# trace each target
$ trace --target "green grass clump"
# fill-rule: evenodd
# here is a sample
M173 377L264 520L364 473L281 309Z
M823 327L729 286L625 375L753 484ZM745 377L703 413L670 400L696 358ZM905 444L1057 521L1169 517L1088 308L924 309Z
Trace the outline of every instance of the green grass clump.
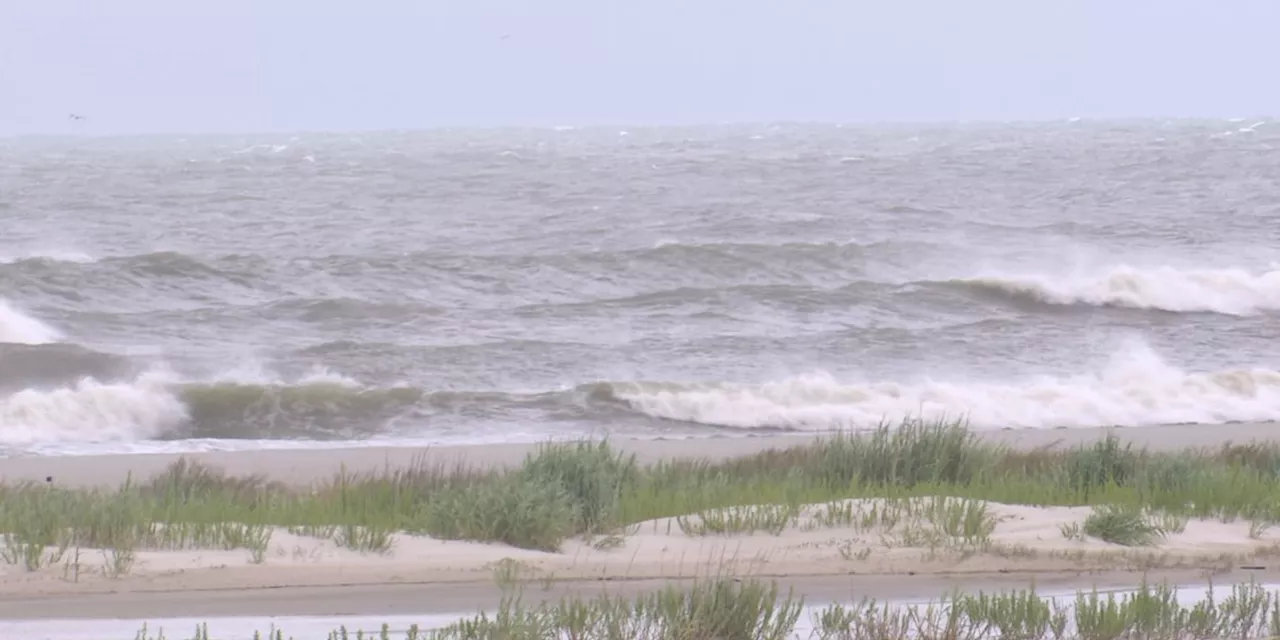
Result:
M614 452L607 442L544 446L536 453L528 456L523 467L515 474L517 482L550 487L559 487L567 496L575 513L573 529L580 532L601 533L613 530L621 524L620 506L624 490L633 485L640 474L633 454L628 456Z
M698 536L751 533L758 531L764 531L776 536L781 534L787 527L795 522L798 514L798 507L793 505L769 505L734 506L703 511L687 516L677 516L677 523L681 531L687 535Z
M1122 447L1116 438L1107 438L1091 445L1078 448L1064 459L1062 472L1066 486L1079 491L1086 500L1091 493L1109 486L1122 486L1128 484L1135 473L1139 463L1139 457L1129 445Z
M1126 546L1145 546L1154 544L1164 537L1166 533L1161 527L1149 520L1140 510L1112 505L1105 505L1094 509L1084 522L1082 531L1087 535L1106 541Z
M498 482L456 489L444 492L426 505L425 518L417 532L430 534L443 539L463 539L500 542L523 548L552 551L558 550L563 540L574 533L576 524L581 522L581 516L570 494L560 484L523 482L518 479L508 479Z
M992 465L999 453L998 449L983 445L974 434L957 424L937 423L908 420L895 429L883 427L862 438L852 434L837 434L813 447L815 456L819 461L816 471L823 484L835 488L847 487L854 483L865 486L891 486L909 488L919 485L962 485L971 483Z
M638 521L673 517L688 535L720 535L757 531L780 533L795 522L800 506L872 498L896 501L949 497L935 514L912 511L936 530L925 537L967 538L977 545L995 527L982 501L1032 505L1111 506L1117 510L1095 513L1092 536L1115 541L1152 541L1158 530L1140 527L1124 513L1144 512L1157 529L1179 530L1189 518L1247 519L1260 536L1270 523L1280 522L1280 444L1258 443L1158 454L1122 445L1115 436L1077 447L1017 450L983 441L959 422L908 420L864 433L837 433L793 446L728 460L683 459L642 466L607 442L545 443L513 469L491 469L423 464L359 475L340 473L328 481L305 487L286 486L260 477L233 477L184 459L157 477L112 489L68 489L42 484L0 485L0 560L34 569L55 564L77 549L116 549L126 561L135 550L191 548L240 549L262 562L275 527L331 539L341 546L364 553L389 553L399 532L449 539L498 542L528 549L555 551L571 538L601 536L614 540ZM874 518L883 526L909 515L901 506L878 513L826 513L830 521Z

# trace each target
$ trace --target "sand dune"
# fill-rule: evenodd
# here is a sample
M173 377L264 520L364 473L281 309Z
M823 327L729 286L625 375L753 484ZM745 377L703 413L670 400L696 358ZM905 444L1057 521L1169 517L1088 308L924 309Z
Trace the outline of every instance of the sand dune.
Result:
M781 531L699 535L687 533L675 517L635 524L625 536L568 541L560 552L545 552L477 542L449 541L400 534L386 553L362 553L339 547L332 541L275 529L260 564L248 550L139 551L128 573L112 576L111 551L81 548L78 563L72 554L33 573L15 565L0 565L0 595L15 595L300 587L417 583L491 582L495 580L631 580L701 576L726 568L742 574L785 577L882 574L1030 573L1128 569L1136 572L1155 568L1225 570L1280 554L1280 534L1269 530L1251 538L1250 523L1190 520L1183 530L1147 547L1127 547L1093 538L1067 539L1062 527L1083 523L1089 508L1031 507L971 501L973 507L985 507L995 527L983 541L948 535L930 513L934 500L911 500L920 513L906 514L911 507L879 500L854 500L803 507ZM739 518L779 510L779 506L733 508ZM855 522L830 523L830 513L852 513ZM695 515L684 520L684 527L695 529L702 521ZM886 523L886 512L900 511L894 523Z
M1076 529L1092 511L1088 508L1038 507L920 497L909 501L874 499L807 505L797 510L768 505L641 522L613 537L568 540L557 553L399 534L387 553L362 553L338 546L332 539L276 528L262 556L243 550L138 551L127 571L114 576L112 551L92 549L65 550L57 560L33 572L12 563L0 563L0 616L58 615L59 603L73 603L82 614L179 615L218 600L224 614L322 588L339 588L322 600L295 599L283 609L311 610L321 602L341 602L342 612L388 612L387 598L399 588L416 584L414 593L435 593L445 600L494 593L496 580L516 579L544 583L553 591L574 584L639 584L647 580L703 576L716 571L779 578L804 591L807 585L869 584L878 589L909 578L912 592L935 593L965 575L967 588L982 588L1001 576L1016 575L1042 583L1077 576L1075 584L1093 584L1093 574L1129 575L1134 583L1147 572L1205 575L1248 568L1256 579L1275 579L1280 573L1269 559L1280 556L1280 533L1251 526L1247 521L1190 520L1149 546L1128 547L1083 535ZM264 451L195 456L232 474L261 473L283 481L312 482L339 471L374 471L426 457L431 462L467 461L483 467L516 464L533 448L527 445L407 450ZM1178 427L1115 430L1009 431L981 435L1019 447L1070 445L1113 433L1138 445L1165 450L1268 438L1273 425L1232 425L1226 428ZM116 485L130 473L139 480L173 462L172 455L57 458L15 458L0 460L0 475L5 481L42 480L47 473L61 486ZM804 442L798 438L754 438L733 440L618 442L645 462L687 456L726 458ZM715 530L717 513L721 520L755 523L755 532L728 534L698 530L706 525ZM966 512L990 523L978 537L955 520ZM415 613L433 609L432 603L409 599L401 603Z

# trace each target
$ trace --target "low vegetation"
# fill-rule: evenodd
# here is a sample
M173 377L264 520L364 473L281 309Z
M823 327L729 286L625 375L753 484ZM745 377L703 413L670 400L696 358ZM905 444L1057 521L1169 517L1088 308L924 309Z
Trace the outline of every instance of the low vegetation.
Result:
M366 475L338 474L327 482L304 488L281 485L260 477L229 477L184 459L157 477L110 490L64 488L48 483L0 486L0 561L34 570L52 564L78 572L83 551L90 548L109 573L126 573L139 550L201 548L240 550L262 563L278 526L298 535L324 537L353 550L378 553L390 551L399 532L451 539L500 542L517 547L554 551L574 535L613 544L641 521L670 517L687 536L705 536L747 532L778 533L790 526L880 527L887 529L900 520L929 522L929 529L901 528L898 535L962 540L979 547L994 525L984 501L1030 505L1094 506L1097 510L1078 528L1063 527L1063 537L1095 538L1126 545L1148 545L1186 525L1187 518L1245 519L1258 536L1280 518L1280 445L1253 443L1177 453L1154 453L1123 446L1115 437L1077 448L1014 450L982 441L960 423L910 421L860 435L840 433L793 447L725 461L678 460L644 467L603 441L545 445L518 467L502 470L421 465Z
M1106 505L1095 509L1084 521L1082 531L1085 536L1091 536L1105 541L1127 546L1140 546L1153 544L1166 535L1165 529L1156 524L1137 508L1114 505Z
M898 605L867 599L853 605L832 605L817 610L805 608L803 599L763 581L713 577L684 588L672 586L631 599L608 595L533 605L525 604L516 589L495 610L432 631L415 627L394 633L386 626L376 633L340 629L329 634L329 640L367 639L372 640L559 640L564 638L602 640L807 640L982 640L989 639L1048 640L1083 640L1215 638L1259 639L1280 637L1280 596L1254 583L1233 586L1228 596L1219 598L1212 590L1201 601L1190 604L1181 603L1174 587L1144 584L1130 594L1079 591L1074 598L1047 599L1030 589L997 594L956 593L929 605ZM167 636L168 640L213 640L204 626L192 636ZM164 632L152 636L143 628L136 640L165 640ZM284 631L272 631L256 640L286 640Z

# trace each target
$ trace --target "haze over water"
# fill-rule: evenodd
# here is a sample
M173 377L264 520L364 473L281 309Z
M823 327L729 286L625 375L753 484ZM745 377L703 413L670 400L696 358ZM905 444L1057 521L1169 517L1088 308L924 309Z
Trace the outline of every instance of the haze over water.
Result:
M326 444L512 441L608 433L650 437L719 436L868 427L909 414L967 416L976 429L1280 421L1280 225L1280 121L1251 119L1110 121L938 126L745 125L692 128L573 128L202 137L0 139L0 452L154 451Z

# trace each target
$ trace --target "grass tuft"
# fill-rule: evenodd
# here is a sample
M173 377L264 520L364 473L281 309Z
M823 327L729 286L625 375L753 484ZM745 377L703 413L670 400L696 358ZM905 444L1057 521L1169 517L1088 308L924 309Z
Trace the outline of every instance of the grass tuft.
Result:
M1164 538L1166 534L1164 529L1152 522L1140 511L1136 509L1111 505L1105 505L1094 509L1084 522L1083 531L1086 535L1098 538L1105 541L1126 546L1150 546Z

